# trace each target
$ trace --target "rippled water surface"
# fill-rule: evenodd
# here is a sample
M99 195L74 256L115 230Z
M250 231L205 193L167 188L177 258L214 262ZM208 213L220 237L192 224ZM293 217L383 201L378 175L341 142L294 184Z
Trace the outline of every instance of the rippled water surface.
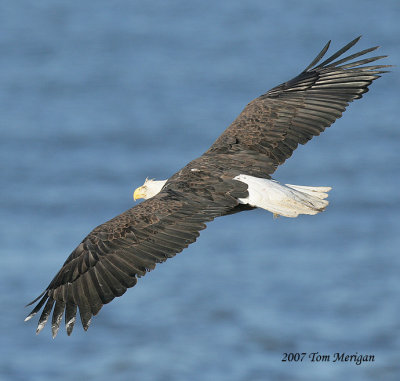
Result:
M166 1L22 1L0 2L0 169L1 331L0 378L6 380L234 380L398 380L400 376L400 264L399 125L398 120L400 77L398 67L374 84L370 93L354 104L333 127L298 151L275 175L278 180L300 185L333 185L328 211L316 216L274 220L269 213L258 211L244 213L211 222L199 241L140 280L137 286L101 310L87 333L78 325L70 338L63 330L53 342L49 327L36 337L34 322L22 323L29 310L23 307L44 289L69 254L92 228L132 206L132 190L143 183L145 177L166 178L205 150L250 100L299 73L331 38L336 49L362 33L359 50L380 44L382 53L391 55L387 62L400 65L400 2L344 1ZM376 361L362 364L329 362L282 362L283 352L373 354Z

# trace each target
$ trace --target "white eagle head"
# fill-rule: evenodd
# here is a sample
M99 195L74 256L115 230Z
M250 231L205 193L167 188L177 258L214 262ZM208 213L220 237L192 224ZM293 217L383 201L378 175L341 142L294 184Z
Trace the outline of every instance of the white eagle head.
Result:
M159 193L166 182L168 180L162 180L156 181L158 180L150 179L146 178L145 183L134 191L133 197L135 201L142 198L144 199L148 199L154 196Z

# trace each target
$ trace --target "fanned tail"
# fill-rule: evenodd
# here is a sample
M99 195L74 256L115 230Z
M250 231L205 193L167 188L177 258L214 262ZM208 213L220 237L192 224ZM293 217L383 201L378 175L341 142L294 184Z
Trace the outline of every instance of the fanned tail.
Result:
M300 214L314 215L325 210L329 203L326 199L328 196L327 192L331 191L331 187L319 187L292 185L288 184L284 185L278 183L277 181L245 175L240 175L233 178L247 184L249 196L246 198L238 198L239 202L270 211L276 216L296 217Z

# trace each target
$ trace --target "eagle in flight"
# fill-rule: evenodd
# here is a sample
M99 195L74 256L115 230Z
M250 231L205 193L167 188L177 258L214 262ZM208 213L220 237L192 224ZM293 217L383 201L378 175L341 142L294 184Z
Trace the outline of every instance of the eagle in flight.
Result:
M350 102L366 93L370 84L390 65L367 65L386 56L377 56L353 60L377 49L373 47L342 58L338 58L359 41L358 37L319 64L329 47L330 41L304 71L294 78L272 89L249 103L234 121L202 156L196 158L165 181L148 180L134 192L134 199L142 198L146 200L94 229L73 251L43 293L30 304L39 302L25 320L29 320L44 307L38 322L37 334L43 329L52 312L51 324L53 337L57 335L64 312L67 335L72 333L78 309L83 327L87 331L93 315L97 315L103 305L124 294L126 290L137 283L137 279L160 263L174 256L196 240L200 231L206 228L206 223L218 217L256 208L261 208L282 216L295 217L299 214L315 214L324 210L328 204L326 197L330 187L316 187L281 184L270 178L277 168L290 157L299 144L306 144L313 136L317 136L340 117Z

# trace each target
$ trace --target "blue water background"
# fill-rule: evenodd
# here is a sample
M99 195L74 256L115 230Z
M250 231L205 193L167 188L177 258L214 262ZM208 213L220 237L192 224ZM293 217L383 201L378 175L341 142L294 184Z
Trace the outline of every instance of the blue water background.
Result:
M334 126L299 150L274 176L281 181L296 184L333 186L328 211L316 216L273 219L271 214L260 210L218 219L202 233L199 241L140 280L134 288L102 309L86 333L78 324L70 338L63 331L52 341L49 326L38 336L34 335L36 321L22 322L29 310L23 306L43 291L67 256L92 228L133 206L132 191L148 177L165 178L205 151L250 100L301 72L330 38L335 50L362 33L358 50L381 44L380 54L390 54L387 63L400 64L400 1L389 1L185 1L18 1L0 2L0 169L1 331L0 380L176 380L390 380L400 380L400 192L400 128L399 124L400 76L398 67L377 81L363 100L355 102ZM376 355L374 363L282 362L283 352L356 353Z

